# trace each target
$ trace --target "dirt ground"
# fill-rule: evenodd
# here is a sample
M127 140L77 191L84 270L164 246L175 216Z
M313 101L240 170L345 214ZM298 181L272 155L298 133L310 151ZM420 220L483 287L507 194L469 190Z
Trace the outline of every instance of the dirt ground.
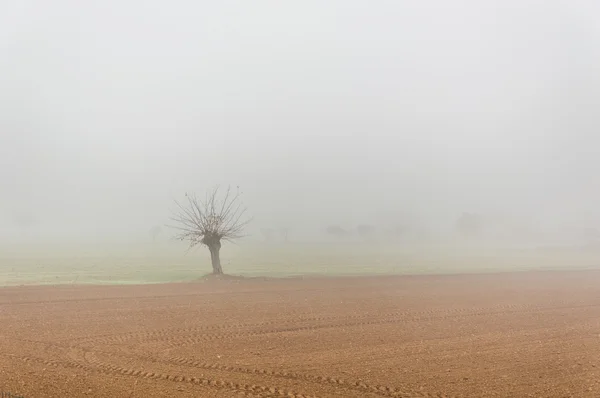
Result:
M208 280L196 283L134 286L83 286L17 287L0 289L0 389L27 397L399 397L600 397L600 271L574 272L546 272L485 275L341 278L329 279L249 280Z

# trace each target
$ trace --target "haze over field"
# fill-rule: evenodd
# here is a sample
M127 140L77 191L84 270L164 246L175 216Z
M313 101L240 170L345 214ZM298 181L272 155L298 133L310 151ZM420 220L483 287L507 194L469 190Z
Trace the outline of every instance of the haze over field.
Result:
M504 239L559 243L584 243L583 229L600 227L600 190L595 182L600 163L597 107L600 101L600 27L596 22L600 7L596 1L356 1L232 1L222 2L110 0L99 2L12 0L0 4L0 231L3 242L69 242L103 240L148 240L150 227L167 223L173 200L193 189L200 193L216 184L240 186L254 220L247 232L261 240L260 228L289 226L299 239L323 240L328 224L353 229L359 224L372 224L386 229L401 224L443 240L453 236L456 220L464 211L482 214Z
M0 396L21 397L314 397L600 397L600 183L600 0L238 0L210 1L174 0L0 0L0 325Z

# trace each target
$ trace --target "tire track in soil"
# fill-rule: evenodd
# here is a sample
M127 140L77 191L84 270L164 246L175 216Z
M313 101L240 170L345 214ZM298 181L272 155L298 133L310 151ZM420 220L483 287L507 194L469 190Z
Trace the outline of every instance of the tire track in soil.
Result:
M167 360L155 358L140 357L135 359L149 360L170 365L186 366L208 370L218 370L226 372L233 372L282 378L314 383L316 385L321 386L326 383L343 388L350 391L366 394L387 397L410 398L459 398L459 395L451 395L443 393L431 393L420 391L410 391L392 387L369 384L362 381L350 382L330 377L311 375L306 375L290 371L276 371L264 369L253 369L217 364L204 363L193 359L178 357L172 357ZM143 372L108 364L101 361L95 361L103 368L111 367L123 374L123 369L126 369L126 374L144 373ZM512 343L521 348L538 344L537 338L527 341ZM530 361L526 367L547 363L547 358L542 357ZM545 342L564 342L564 336L546 337ZM570 350L570 353L587 352L587 348L583 347L578 350ZM491 347L481 351L495 351L501 349L498 347ZM182 381L181 376L175 378L167 380ZM285 396L291 397L294 395L282 395L278 392L278 397ZM133 359L131 356L121 355L128 359ZM114 353L107 352L104 354L114 356ZM88 356L95 354L89 351ZM276 391L285 391L283 388ZM310 397L301 394L299 396ZM495 370L504 369L500 367ZM213 380L222 380L218 378Z
M322 389L334 388L364 395L398 398L460 398L442 393L430 393L422 391L411 391L395 387L371 384L360 380L352 382L337 378L319 375L311 375L288 371L282 371L259 368L249 368L232 366L221 364L209 363L181 357L162 358L138 355L128 355L107 351L95 351L56 344L29 340L22 341L43 346L42 352L48 353L54 349L60 350L67 359L61 360L48 360L30 356L18 356L10 354L4 354L12 357L56 367L76 368L88 371L95 371L106 374L112 373L127 376L141 377L178 382L191 382L213 387L228 387L231 391L257 393L262 397L312 398L317 396L296 393L281 387L275 387L271 385L261 385L237 383L221 378L209 378L167 374L134 367L121 366L98 359L95 353L100 353L110 357L121 357L125 363L134 360L139 360L171 366L183 366L215 372L234 373L263 377L271 377L296 382L308 382ZM200 382L193 382L196 378ZM49 356L55 356L55 352Z
M401 388L370 384L360 380L354 382L350 382L340 379L318 375L310 375L298 373L291 371L282 371L252 368L254 369L205 362L183 357L152 358L139 356L139 359L143 359L148 360L181 366L187 366L204 369L215 369L232 372L246 373L260 375L267 375L281 378L312 382L316 384L328 383L334 385L338 385L343 388L355 391L374 394L386 397L452 397L443 393L437 393L411 392ZM530 339L511 343L511 347L522 349L539 344L539 337L533 337ZM562 343L573 339L565 340L564 335L544 337L544 343ZM502 351L502 347L493 346L477 350L479 354L487 353L497 351ZM537 365L547 363L548 359L542 357L528 362L525 366ZM438 350L441 353L460 352L464 351L463 347ZM569 353L587 352L587 348L583 347L576 350L570 350ZM503 369L501 366L496 369Z
M393 313L397 316L399 313L401 318L393 319L353 322L347 322L339 324L293 327L231 333L212 333L194 338L183 339L163 330L156 333L142 333L147 336L153 335L158 337L145 340L167 342L167 348L177 348L191 344L220 339L230 339L272 333L293 332L297 331L354 326L364 326L395 323L409 321L419 321L433 319L444 319L449 317L466 316L473 316L531 311L537 310L543 306L523 305L502 305L493 307L461 308L439 311L434 309L425 311ZM267 375L283 378L301 380L306 382L335 384L348 389L373 393L384 396L399 396L404 393L395 387L370 385L363 382L347 383L342 380L329 377L298 374L293 372L275 371L263 369L251 369L230 367L225 365L211 364L204 363L179 357L169 357L162 359L151 357L137 358L141 359L179 365L185 364L204 369L210 369ZM363 319L372 315L354 315L347 317L313 317L308 319L317 320L334 320ZM188 328L183 330L227 330L219 325L212 325L211 327L197 328ZM245 326L255 326L256 324L238 324L232 326L240 330ZM258 323L261 325L267 325L280 324L275 321ZM117 342L126 342L128 339L122 340L117 336ZM417 315L441 314L434 316L414 316ZM384 318L391 315L379 315ZM407 314L413 316L406 318ZM143 336L137 335L138 339ZM127 337L131 337L130 333Z
M277 321L226 325L213 325L201 327L174 329L166 329L148 332L137 332L120 335L107 335L100 339L88 338L84 342L100 344L132 342L130 340L152 340L165 341L169 347L180 347L187 344L226 338L232 338L272 333L277 333L340 327L383 324L434 319L442 319L460 316L474 316L573 308L582 307L595 307L599 304L576 305L564 305L560 306L518 305L505 305L492 307L462 308L447 310L430 310L413 312L407 311L381 315L379 317L395 316L399 319L354 322L281 328L270 328L266 330L217 333L221 331L251 327L267 326L282 323ZM432 394L421 392L405 392L393 387L370 385L360 381L354 383L329 377L298 374L294 372L242 368L223 365L205 363L181 357L168 357L164 359L124 356L129 360L140 359L172 365L187 366L204 369L268 376L314 383L319 385L328 384L354 391L390 397L446 397L442 393ZM159 378L175 381L183 381L215 387L227 388L247 394L263 394L261 396L275 396L304 397L308 396L269 386L248 386L217 379L195 378L179 375L156 375L142 370L125 368L96 360L90 367L86 366L76 361L63 361L65 367L77 367L92 370L95 366L100 371L142 377ZM302 319L302 321L315 321L358 320L372 317L372 314L359 314L350 316L312 317ZM201 331L214 331L193 339L183 339L172 336L173 332L198 332ZM52 364L61 363L61 361L50 361L40 360ZM84 358L90 357L94 352L88 351ZM73 349L81 345L77 344L69 347ZM284 323L294 323L291 320ZM426 316L433 314L438 316Z
M547 352L545 356L528 357L527 362L518 364L512 363L509 365L500 366L494 363L494 367L490 370L494 374L491 378L496 382L506 383L502 374L506 371L514 370L515 366L523 369L522 375L526 379L532 368L539 367L545 369L550 361L555 358L555 354ZM566 339L562 334L542 337L538 336L528 336L529 338L525 340L521 340L511 341L509 346L513 351L517 349L520 351L540 344L540 339L545 345L553 343L557 347L563 347L571 341L579 341L581 336L570 337ZM436 351L440 356L456 354L457 355L464 351L464 344L459 347L445 348L437 348ZM506 351L506 345L502 346L494 346L481 348L477 350L477 354L483 354L496 352L499 353ZM561 372L561 375L552 375L552 381L556 384L562 384L561 381L567 384L573 377L567 372ZM576 349L570 348L567 353L571 354L588 353L590 348L583 345ZM414 350L408 352L404 349L399 350L401 355L414 355L419 353ZM514 355L509 350L511 361L514 361ZM443 375L447 371L440 371L436 374ZM502 358L501 354L495 358ZM564 396L572 396L568 394ZM430 372L429 375L434 374Z
M90 337L83 337L79 339L63 339L59 341L79 342L78 346L85 343L98 344L116 344L134 341L140 342L147 341L169 341L173 334L198 333L205 332L199 342L218 339L224 335L223 331L234 329L241 329L236 333L227 332L227 338L270 333L276 333L278 329L269 329L265 331L243 331L244 328L258 328L284 324L292 324L302 322L312 322L354 320L373 318L374 314L356 314L345 316L305 317L286 320L277 320L254 323L221 324L182 328L175 328L125 333L116 335L112 334L99 335ZM405 321L417 321L429 319L442 319L459 315L478 315L510 313L555 308L545 306L508 304L499 306L486 307L445 309L441 310L433 309L421 311L402 311L375 315L379 318L385 318L387 320L366 322L350 322L340 323L332 327L341 327L377 324L375 322L390 323L397 323ZM309 326L297 327L297 330L317 330L323 327L329 327L333 325L315 325ZM295 330L291 327L280 330L283 332ZM447 315L427 317L429 315L434 315L440 313ZM519 308L525 309L521 311L515 310Z
M258 328L262 325L268 326L275 324L279 325L283 322L272 321L253 324L235 324L222 327L215 325L208 327L163 330L151 332L142 332L108 337L97 341L93 338L88 339L86 343L108 345L136 342L140 343L151 342L165 342L165 349L168 350L211 341L263 335L268 334L318 330L359 326L365 326L380 325L409 322L417 322L427 320L440 320L458 317L467 317L544 311L560 309L569 309L598 306L600 304L579 306L562 306L506 305L493 307L465 308L460 308L449 310L433 310L414 312L399 312L379 315L377 320L301 326L292 326L284 328L271 328L263 330L242 331L246 325ZM321 317L307 318L302 321L321 320L335 320L362 319L374 317L370 314L345 317ZM216 330L234 329L243 329L237 332L225 332L217 333ZM194 334L209 331L213 331L187 338L184 334ZM286 322L287 323L299 323L292 321ZM185 336L177 336L178 333Z
M82 365L77 359L63 361L55 360L47 360L25 356L21 357L9 354L0 354L29 361L42 363L48 366L74 368L90 371L96 371L106 374L118 374L127 376L140 377L177 382L185 382L199 384L210 387L224 388L229 390L243 393L249 397L255 396L268 397L303 397L308 398L314 396L295 393L267 385L258 385L235 383L217 378L202 378L151 372L135 368L124 367L92 359L94 352L81 350L86 363L91 366ZM387 397L412 398L458 398L459 396L440 393L430 393L419 391L404 391L400 389L377 385L371 385L361 381L350 383L343 380L324 376L304 375L293 372L243 368L217 364L210 364L181 357L174 357L167 361L157 358L137 356L130 356L108 352L103 352L107 355L122 357L127 360L140 359L172 365L189 366L209 370L217 370L286 378L310 382L317 384L328 383L353 391ZM537 344L537 338L529 341L515 342L517 346L524 347ZM72 347L61 346L42 342L29 341L29 342L64 349L72 349ZM546 342L561 342L565 339L560 336L544 338ZM538 358L528 365L546 363L548 359ZM481 351L494 351L499 347L491 347ZM587 350L584 348L570 352ZM442 352L453 351L453 348ZM49 352L46 348L43 352Z
M135 333L108 337L100 341L104 343L131 343L132 339L140 342L149 341L165 342L168 350L172 348L177 348L192 344L221 339L228 339L273 333L293 332L297 331L354 326L363 326L409 322L467 316L474 316L515 313L578 307L574 305L565 306L563 301L558 306L524 305L505 305L489 307L465 308L458 308L447 310L438 310L434 309L415 312L406 311L380 315L384 318L394 315L398 319L391 319L354 322L281 328L270 328L266 330L250 331L243 331L244 327L268 326L282 323L275 321L227 325L212 325L203 327ZM443 395L428 395L424 393L407 393L394 387L370 385L360 381L349 383L342 380L324 376L303 375L292 372L239 368L222 365L204 363L180 357L169 357L162 359L152 357L136 358L170 364L191 366L199 368L260 375L267 375L287 379L291 379L320 384L326 383L334 384L346 389L384 396L414 396L423 397ZM304 318L303 321L315 321L358 320L372 317L372 314L359 314L350 316L314 317ZM213 331L200 336L186 339L182 337L172 336L175 331L183 332L206 331ZM224 332L229 329L243 329L238 332ZM88 339L88 343L94 342L94 338ZM285 323L294 323L289 321Z
M273 398L279 398L283 397L290 398L317 398L317 396L309 394L303 394L289 391L273 386L253 384L252 385L236 383L219 379L200 377L194 377L177 374L172 374L158 373L137 369L125 368L113 365L107 364L84 365L77 361L69 360L51 360L30 356L22 356L4 353L0 353L0 355L26 362L31 362L41 364L46 366L59 367L70 369L76 369L108 375L120 375L132 377L167 381L191 384L211 388L222 389L234 392L250 398L256 397Z
M179 357L161 358L140 356L136 356L135 359L170 365L183 366L212 371L219 371L227 373L234 373L251 375L255 375L261 377L270 377L292 381L308 382L316 385L322 388L328 385L354 392L371 394L386 397L391 397L408 398L449 397L443 394L431 394L424 392L416 392L394 387L379 385L369 384L363 381L349 382L345 380L328 376L303 374L291 371L281 371L262 368L251 368L204 362L193 359ZM110 352L105 352L106 355L117 356ZM122 355L128 359L133 359L130 356ZM96 359L96 362L101 363L100 361Z
M388 386L369 384L363 381L347 382L346 380L332 377L303 374L290 371L280 371L261 368L246 368L215 364L209 364L188 358L178 357L167 358L170 363L175 363L181 366L187 366L204 369L217 369L229 372L234 372L261 375L267 375L279 378L308 382L320 385L327 384L338 386L347 390L363 393L369 393L387 397L448 397L440 393L436 394L409 392L407 390Z

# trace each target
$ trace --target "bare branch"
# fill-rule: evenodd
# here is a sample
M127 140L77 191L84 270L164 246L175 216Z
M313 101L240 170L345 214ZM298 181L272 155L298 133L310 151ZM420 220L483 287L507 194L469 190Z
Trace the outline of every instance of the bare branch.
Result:
M187 202L185 205L175 200L176 208L170 219L176 224L172 228L178 231L176 238L190 242L190 248L200 244L209 246L218 243L222 240L231 241L243 237L243 230L251 220L245 216L247 210L241 203L239 189L234 195L229 187L220 200L219 187L217 186L206 193L204 201L199 200L195 194L186 193Z

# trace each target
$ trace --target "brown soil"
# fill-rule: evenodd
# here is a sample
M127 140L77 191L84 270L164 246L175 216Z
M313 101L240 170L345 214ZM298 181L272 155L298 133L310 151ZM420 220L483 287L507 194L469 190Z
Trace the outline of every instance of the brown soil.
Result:
M221 279L185 284L130 286L71 286L0 288L0 390L35 397L459 397L600 397L600 271L483 275L262 280Z

